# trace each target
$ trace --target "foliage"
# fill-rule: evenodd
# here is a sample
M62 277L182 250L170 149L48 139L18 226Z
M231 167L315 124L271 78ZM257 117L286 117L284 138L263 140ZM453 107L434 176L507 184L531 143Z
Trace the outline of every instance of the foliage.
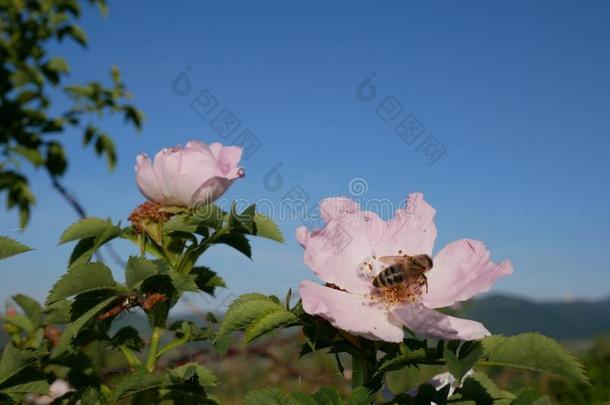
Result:
M71 40L83 47L87 46L86 32L77 23L81 13L81 4L76 0L34 0L22 1L0 0L0 56L0 145L0 192L6 193L7 208L18 208L22 228L27 224L35 197L23 169L24 164L44 169L55 182L64 174L68 166L68 157L60 135L69 130L80 131L84 147L92 147L96 155L104 156L110 168L116 165L116 150L111 136L96 125L100 117L110 114L117 114L139 129L142 124L143 114L128 101L132 98L121 78L117 67L113 66L110 72L111 86L106 86L96 80L81 84L65 83L70 73L70 66L67 60L59 56L49 54L48 49L51 44ZM89 0L89 3L97 5L104 15L107 11L105 0ZM71 102L57 114L57 99L66 98Z

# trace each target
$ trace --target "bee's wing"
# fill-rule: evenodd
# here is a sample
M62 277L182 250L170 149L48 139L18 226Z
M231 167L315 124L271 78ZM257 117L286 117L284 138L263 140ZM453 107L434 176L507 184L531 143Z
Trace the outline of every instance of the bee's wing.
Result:
M395 264L402 261L409 260L409 256L383 256L376 259L386 265L390 265Z

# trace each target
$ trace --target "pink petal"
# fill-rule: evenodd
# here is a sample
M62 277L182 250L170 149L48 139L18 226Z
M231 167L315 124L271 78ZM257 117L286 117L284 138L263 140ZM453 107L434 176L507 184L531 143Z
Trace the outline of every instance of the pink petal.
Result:
M305 226L301 226L296 229L295 234L296 238L298 242L302 247L306 247L306 245L310 235L308 230Z
M321 216L326 224L332 220L338 220L343 218L347 215L356 213L360 211L359 205L348 197L332 197L324 199L320 203L320 210Z
M242 148L235 146L228 146L224 147L220 150L216 160L218 169L217 175L226 177L230 178L231 177L235 178L241 176L236 176L238 165L242 155Z
M404 334L401 326L391 314L387 314L383 306L373 304L363 296L352 294L331 288L322 286L310 281L304 281L300 284L299 291L302 301L303 308L309 315L318 315L329 321L334 326L350 333L371 339L392 342L401 342Z
M208 146L209 150L211 151L214 156L215 159L217 159L223 147L223 145L217 142L214 142ZM192 141L189 143L198 144L202 144L201 142L197 141Z
M180 147L176 148L165 148L159 151L155 156L153 164L153 168L159 183L160 189L166 198L164 203L168 205L180 205L176 200L173 188L173 183L175 183L175 175L178 173L180 165L179 158Z
M335 284L344 289L351 292L364 294L369 292L372 287L371 281L364 277L359 267L363 260L375 253L377 246L374 242L377 235L382 234L386 224L374 215L365 215L360 211L358 214L347 216L339 221L332 220L325 227L310 234L306 239L304 262L311 268L313 272L325 282Z
M149 158L146 154L137 155L135 168L136 172L136 183L141 193L148 199L155 202L162 203L166 200L163 194Z
M176 173L174 190L176 198L181 202L181 205L191 206L195 195L200 188L207 182L214 178L217 170L216 161L212 153L204 143L195 147L188 147L183 149L181 155L181 165L178 173ZM210 202L214 201L217 197L207 201Z
M195 191L189 201L189 206L196 206L208 204L216 200L225 193L228 188L232 185L234 179L229 179L222 177L216 176L209 179L198 188Z
M424 199L422 193L410 193L405 207L396 211L396 215L388 224L390 236L395 246L400 248L405 253L410 255L425 254L431 255L437 234L437 231L434 223L435 209L430 206Z
M446 315L420 304L408 304L402 307L395 308L392 313L401 320L405 326L416 334L419 338L432 338L452 340L477 340L490 335L490 332L479 322L463 319Z
M511 274L513 270L510 261L504 261L498 265L490 261L490 253L480 241L464 239L449 244L442 249L433 260L433 267L428 276L428 293L422 297L422 303L431 308L437 308L451 306L456 302L466 300L481 292L488 291L498 277Z

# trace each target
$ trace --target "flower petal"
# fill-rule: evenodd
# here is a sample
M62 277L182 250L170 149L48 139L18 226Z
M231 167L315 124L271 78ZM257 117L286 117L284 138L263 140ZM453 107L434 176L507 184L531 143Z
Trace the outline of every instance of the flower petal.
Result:
M398 342L402 341L404 334L401 326L391 314L386 313L384 307L380 305L374 305L364 297L320 285L310 281L304 281L300 284L299 291L302 300L303 308L309 315L318 315L329 321L334 326L350 333L371 339L392 342Z
M448 307L456 302L466 300L481 292L488 291L498 277L511 274L513 270L510 261L504 261L498 265L490 261L490 253L480 241L464 239L449 244L442 249L433 260L433 267L428 276L428 293L422 297L422 303L431 308Z
M434 223L435 209L430 206L424 199L422 193L410 193L405 207L396 211L396 215L388 224L390 236L395 246L397 246L409 255L426 254L431 255L437 234L436 227Z
M344 289L353 293L366 294L371 290L372 286L370 280L364 277L360 269L360 265L365 258L375 253L376 246L372 242L370 237L378 234L374 229L380 227L385 228L385 223L375 216L366 217L360 213L356 215L350 215L339 221L332 220L323 228L307 235L305 249L304 262L311 268L313 272L325 282L335 284Z
M242 148L235 146L227 146L222 148L219 152L216 160L218 169L217 175L232 178L241 177L236 175L237 171L240 169L238 165L242 155Z
M391 312L408 328L421 338L432 338L454 340L477 340L491 334L481 323L475 321L449 316L429 308L421 304L408 304L401 307L396 308Z
M319 205L320 207L320 215L326 224L332 220L338 220L343 218L347 215L356 213L360 211L359 205L348 197L330 197L322 200Z
M156 176L151 162L149 158L146 154L139 154L136 159L136 164L135 168L136 172L136 182L140 191L145 197L154 202L163 203L165 199Z

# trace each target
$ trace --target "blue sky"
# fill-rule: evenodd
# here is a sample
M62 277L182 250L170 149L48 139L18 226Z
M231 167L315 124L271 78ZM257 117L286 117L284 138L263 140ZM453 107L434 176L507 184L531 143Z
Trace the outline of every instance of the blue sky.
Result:
M71 45L54 48L55 54L70 59L74 82L103 77L111 64L117 64L147 119L140 135L111 118L103 126L116 137L119 153L118 169L111 173L90 151L83 152L76 134L65 135L72 162L65 181L92 215L122 220L143 200L134 184L134 155L196 139L229 143L244 129L249 129L263 145L244 164L248 176L234 185L226 197L280 201L292 186L299 185L315 200L335 194L349 195L349 180L358 177L365 179L369 188L361 200L388 198L398 204L410 191L421 191L437 210L438 247L463 236L485 241L496 260L511 258L515 273L499 282L494 289L539 299L571 297L595 298L609 296L610 193L608 187L610 132L610 6L603 2L425 2L388 1L384 2L181 2L168 7L168 2L111 2L107 19L87 7L82 23L89 35L90 46L86 51ZM44 173L36 173L32 183L39 200L28 229L19 233L15 213L2 213L0 231L38 248L35 252L0 262L4 281L0 287L2 300L19 291L41 299L64 270L72 246L55 247L61 231L77 218L52 189ZM253 262L220 247L203 260L225 276L232 294L259 291L281 294L311 274L302 262L302 253L293 236L297 221L282 221L286 245L255 240ZM242 124L226 141L209 124L223 108L228 108ZM410 146L393 130L411 114L426 131ZM215 111L202 118L189 104L205 89L219 101ZM432 166L418 145L433 134L446 151ZM357 96L357 87L373 72L376 97L367 103ZM278 191L268 191L264 178L279 161L283 185ZM173 80L185 70L192 88L182 97L172 90ZM124 257L137 252L128 243L117 243L116 248ZM212 304L193 297L202 306Z

